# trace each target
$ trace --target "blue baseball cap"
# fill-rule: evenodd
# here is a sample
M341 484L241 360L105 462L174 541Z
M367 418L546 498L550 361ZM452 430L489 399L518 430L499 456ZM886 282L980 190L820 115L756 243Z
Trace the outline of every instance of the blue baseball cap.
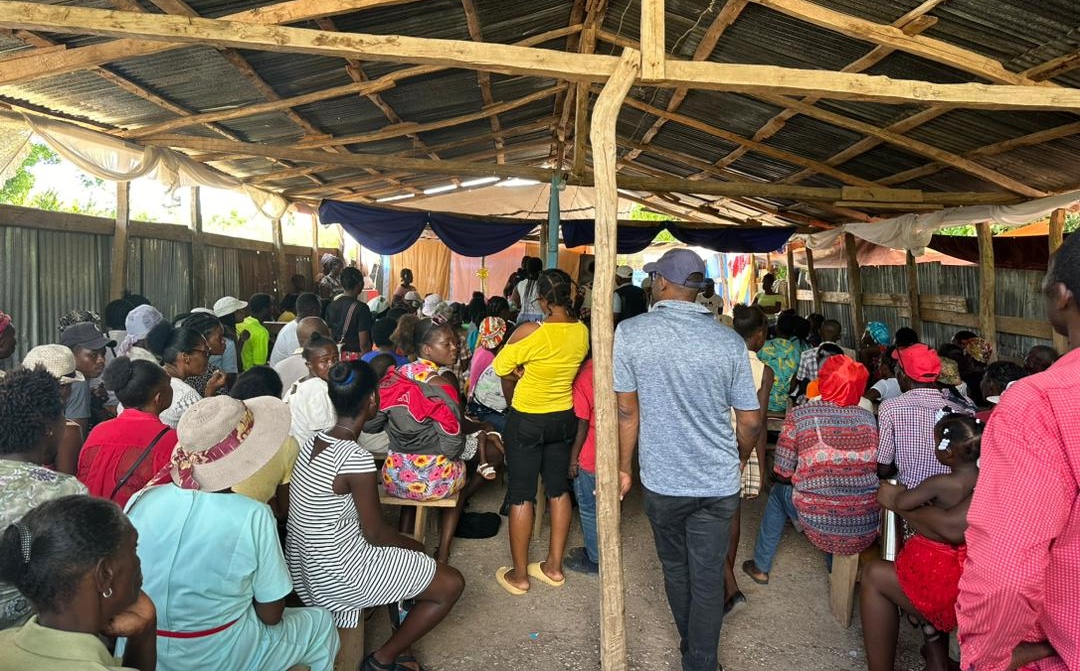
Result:
M693 251L682 248L669 250L657 261L645 264L643 270L647 273L657 273L675 284L690 288L700 289L704 287L706 268L704 261ZM690 276L696 273L702 276L702 280L691 280Z

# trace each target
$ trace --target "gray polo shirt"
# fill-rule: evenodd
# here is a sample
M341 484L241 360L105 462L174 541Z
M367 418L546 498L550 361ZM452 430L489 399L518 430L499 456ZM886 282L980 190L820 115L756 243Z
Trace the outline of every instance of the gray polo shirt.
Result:
M717 497L734 495L740 491L740 461L735 433L731 425L730 409L754 410L759 408L745 343L733 330L717 322L708 308L688 301L659 301L650 312L620 323L614 337L614 388L616 392L638 392L640 411L639 446L642 484L651 491L663 495L689 497Z

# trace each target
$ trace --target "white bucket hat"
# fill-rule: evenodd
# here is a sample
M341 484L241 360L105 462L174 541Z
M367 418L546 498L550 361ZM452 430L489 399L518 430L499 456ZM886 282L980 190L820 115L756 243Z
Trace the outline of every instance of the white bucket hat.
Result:
M239 310L247 307L248 303L231 296L226 296L219 299L214 303L213 312L217 317L224 317L232 314Z
M184 413L177 428L177 443L168 472L174 484L183 488L214 492L227 489L249 478L274 458L290 433L291 415L287 405L275 397L262 397L241 401L225 396L216 396L198 401Z
M84 375L76 370L76 364L74 356L70 348L59 344L49 344L35 347L28 352L22 362L24 368L31 369L40 366L59 380L60 384L65 385L86 380Z

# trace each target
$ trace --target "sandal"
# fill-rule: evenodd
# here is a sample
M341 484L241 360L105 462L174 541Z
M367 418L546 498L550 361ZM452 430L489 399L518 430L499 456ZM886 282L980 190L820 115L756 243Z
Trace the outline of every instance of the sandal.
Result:
M496 572L495 576L498 584L505 590L512 595L519 596L526 594L528 590L517 587L512 584L506 579L506 575L514 569L511 567L500 567Z
M477 472L484 480L494 480L497 475L496 469L487 462L483 462L478 465Z
M376 660L373 652L365 657L359 667L359 671L416 671L418 670L403 665L398 661L403 659L399 658L389 664L384 665Z
M527 565L527 573L529 577L538 580L543 583L553 587L562 587L565 582L565 577L560 580L556 580L547 575L542 568L542 562L534 562Z
M756 583L762 585L769 585L769 577L768 573L760 572L752 559L744 561L741 567L743 572L751 578ZM759 576L764 576L763 578Z

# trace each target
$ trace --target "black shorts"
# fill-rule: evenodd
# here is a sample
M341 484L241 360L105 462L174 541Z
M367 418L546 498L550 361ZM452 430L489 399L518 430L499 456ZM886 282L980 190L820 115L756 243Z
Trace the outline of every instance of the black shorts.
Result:
M568 492L570 488L568 473L571 447L577 431L577 418L572 410L538 414L526 413L510 408L504 434L510 504L514 505L529 502L535 503L538 476L542 476L545 493L548 498L558 497Z

